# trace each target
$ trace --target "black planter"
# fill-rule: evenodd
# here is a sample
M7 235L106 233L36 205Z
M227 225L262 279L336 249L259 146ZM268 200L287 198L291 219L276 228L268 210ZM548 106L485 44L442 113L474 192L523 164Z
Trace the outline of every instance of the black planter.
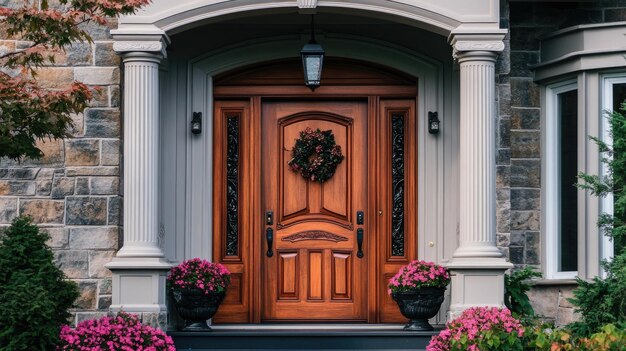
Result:
M201 289L190 289L188 290L181 290L173 291L173 295L174 305L179 316L185 320L185 327L181 330L186 331L209 331L212 329L207 325L206 321L214 316L225 296L225 292L219 293L213 293L206 295Z
M392 293L392 298L398 304L401 314L411 320L405 325L404 330L415 331L432 331L433 327L429 324L428 320L437 314L444 299L445 288L438 288L426 287L413 291Z

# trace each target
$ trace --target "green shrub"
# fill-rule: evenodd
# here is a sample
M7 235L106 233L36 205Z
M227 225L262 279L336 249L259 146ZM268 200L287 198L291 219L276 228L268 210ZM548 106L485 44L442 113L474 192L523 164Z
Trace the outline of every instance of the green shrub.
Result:
M593 334L588 337L579 337L574 333L567 329L555 329L538 324L534 326L526 327L524 338L524 351L626 351L626 325L622 325L608 324L600 328L598 332Z
M46 244L49 236L40 232L38 227L32 224L30 218L16 218L10 227L1 234L0 242L0 350L7 351L45 351L54 350L59 341L61 325L67 323L70 316L68 310L79 295L76 284L66 280L64 274L53 262L53 253Z
M614 323L626 323L626 252L624 244L626 239L626 116L616 111L609 116L610 132L612 139L612 146L597 138L591 137L597 144L603 156L602 161L607 167L607 176L602 176L580 173L578 178L582 181L577 187L590 191L594 196L605 197L612 192L614 199L614 214L602 214L599 219L598 224L603 233L612 239L615 245L615 255L611 262L602 262L608 276L604 279L597 277L590 281L578 279L579 286L574 292L574 298L570 299L582 317L580 321L574 323L569 326L576 335L583 336L589 336L600 331L604 325ZM622 104L622 110L626 110L626 104Z
M534 277L542 277L541 273L536 271L529 267L520 270L516 270L504 277L505 291L504 301L506 306L511 312L520 317L525 317L534 316L534 311L530 303L527 293L531 287L528 281Z

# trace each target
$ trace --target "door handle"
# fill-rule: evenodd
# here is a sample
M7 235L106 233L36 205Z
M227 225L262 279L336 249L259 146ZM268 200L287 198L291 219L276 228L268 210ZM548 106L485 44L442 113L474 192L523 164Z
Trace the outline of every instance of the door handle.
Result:
M357 231L357 244L358 246L357 257L360 258L364 257L364 254L362 250L362 246L364 237L364 231L362 228L358 228Z
M273 230L271 227L267 227L269 228L266 228L266 238L268 249L266 254L268 258L273 256L272 246L273 248L273 239L274 241L273 234Z

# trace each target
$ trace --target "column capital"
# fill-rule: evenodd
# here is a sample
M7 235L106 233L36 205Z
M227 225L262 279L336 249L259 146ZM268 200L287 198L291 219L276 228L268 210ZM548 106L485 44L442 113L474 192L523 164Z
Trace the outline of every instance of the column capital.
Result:
M113 50L117 53L125 57L139 57L144 55L148 58L166 58L166 47L170 42L169 37L165 34L152 34L150 35L114 35L115 42L113 44Z
M467 56L482 60L495 60L498 54L504 50L505 46L503 40L507 31L503 29L504 30L491 31L487 33L481 33L461 31L453 31L450 35L448 40L453 49L453 57L456 59L462 59ZM482 58L478 58L479 54Z

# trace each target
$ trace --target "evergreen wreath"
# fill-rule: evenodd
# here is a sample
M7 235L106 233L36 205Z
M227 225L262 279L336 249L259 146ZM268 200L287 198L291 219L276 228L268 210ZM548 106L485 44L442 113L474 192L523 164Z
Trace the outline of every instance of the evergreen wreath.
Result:
M342 154L340 146L336 144L332 130L321 131L318 127L315 131L308 127L304 131L300 131L300 136L296 141L292 151L292 158L288 163L292 171L296 172L306 179L322 183L331 178L334 174L338 165L343 161L344 157Z

